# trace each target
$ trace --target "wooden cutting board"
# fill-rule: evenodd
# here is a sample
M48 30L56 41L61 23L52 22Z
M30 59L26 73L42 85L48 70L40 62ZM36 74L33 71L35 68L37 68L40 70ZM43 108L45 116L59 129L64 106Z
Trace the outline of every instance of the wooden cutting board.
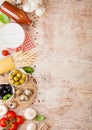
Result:
M11 108L10 107L10 105L13 103L11 102L16 102L17 105L15 109L13 110L19 110L25 108L30 105L31 105L35 97L37 92L36 81L32 76L30 77L29 75L25 84L21 86L14 87L14 92L15 90L14 95L10 100L4 101L2 102L7 105L7 107ZM32 93L29 97L28 95L28 100L26 101L21 101L20 98L23 93L24 95L24 93L26 89L30 89L32 92ZM7 74L3 76L0 76L0 84L9 83L9 74ZM17 97L16 92L19 88L19 91L21 88L23 92L18 96Z

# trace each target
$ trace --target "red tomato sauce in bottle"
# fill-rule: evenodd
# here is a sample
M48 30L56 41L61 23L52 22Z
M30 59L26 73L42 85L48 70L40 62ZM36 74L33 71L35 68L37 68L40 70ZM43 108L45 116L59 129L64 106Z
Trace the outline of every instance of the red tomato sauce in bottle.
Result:
M16 21L17 22L21 24L23 24L30 25L32 22L26 14L26 13L13 5L6 1L4 2L3 3L0 8L0 11L5 14L9 17Z

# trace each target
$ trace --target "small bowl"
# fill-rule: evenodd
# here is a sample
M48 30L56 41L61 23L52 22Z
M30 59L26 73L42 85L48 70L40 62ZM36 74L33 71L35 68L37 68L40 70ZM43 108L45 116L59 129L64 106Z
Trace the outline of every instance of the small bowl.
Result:
M16 87L19 87L24 85L27 81L27 75L24 70L23 70L19 68L18 69L14 69L20 71L21 73L26 75L26 77L24 83L22 83L18 85L12 83L10 77L10 76L13 72L13 69L9 74L9 80L10 84ZM16 77L16 76L17 75L13 76ZM19 81L14 81L17 82ZM21 79L21 78L20 77L20 79ZM13 78L13 80L14 80L14 79Z
M8 99L6 100L0 99L4 101L9 101L10 100L14 97L15 91L14 87L10 84L11 85L13 95ZM9 84L10 83L3 83L5 84ZM0 83L0 85L1 85L1 84Z

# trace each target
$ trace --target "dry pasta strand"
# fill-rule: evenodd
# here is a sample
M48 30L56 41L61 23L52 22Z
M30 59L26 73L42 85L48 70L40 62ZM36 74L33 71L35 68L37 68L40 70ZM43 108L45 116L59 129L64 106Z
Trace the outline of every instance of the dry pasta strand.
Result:
M17 52L17 53L13 55L13 60L16 68L17 67L22 67L30 65L34 62L36 58L36 54L32 51L26 51L24 52Z

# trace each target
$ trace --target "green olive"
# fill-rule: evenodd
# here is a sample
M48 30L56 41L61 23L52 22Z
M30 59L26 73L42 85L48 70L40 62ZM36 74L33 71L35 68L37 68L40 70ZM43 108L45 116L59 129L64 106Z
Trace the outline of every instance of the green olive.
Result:
M12 76L16 76L16 73L11 72L13 73L11 74Z
M18 77L14 77L14 80L17 81L20 79Z
M21 84L24 84L25 81L22 79L19 81Z
M20 85L20 82L15 82L16 87L17 86Z
M22 74L22 78L26 78L26 74Z
M21 71L18 70L13 70L13 73L17 73Z
M26 78L24 77L25 78L21 78L22 81L23 79L25 83Z
M21 71L18 70L13 70L12 73L12 75L18 75L16 74Z
M11 73L10 78L11 79L13 79L13 75Z
M24 83L26 79L26 74L23 73L19 70L13 70L11 74L10 73L10 77L11 83L15 85L16 86L23 84L24 84Z
M20 79L23 79L25 82L26 78L26 74L22 74L22 78Z
M18 72L16 76L19 78L21 78L22 74Z
M12 84L15 84L15 82L12 78L12 80L10 80Z

